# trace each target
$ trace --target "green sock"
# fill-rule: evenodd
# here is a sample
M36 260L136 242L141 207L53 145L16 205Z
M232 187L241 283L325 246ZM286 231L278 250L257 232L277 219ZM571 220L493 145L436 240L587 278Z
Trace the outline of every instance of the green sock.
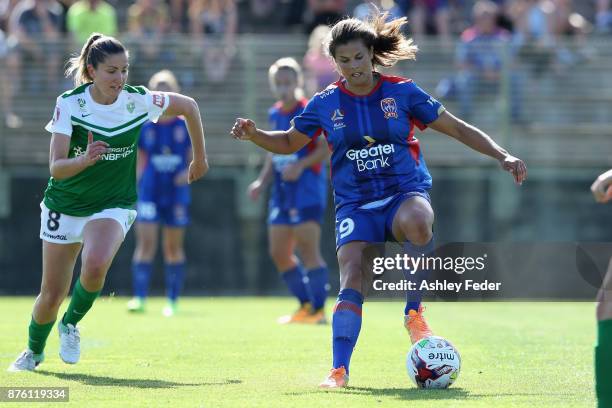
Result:
M33 351L34 354L41 354L43 351L49 334L53 327L55 320L51 322L44 324L38 324L32 316L29 326L29 331L28 348Z
M610 367L612 367L612 320L603 320L598 322L598 342L595 348L595 385L598 402L599 408L612 407L612 376L610 372Z
M81 284L80 279L78 279L73 290L72 296L67 310L62 319L62 323L65 325L69 324L76 325L84 316L89 310L101 291L91 292L85 290Z

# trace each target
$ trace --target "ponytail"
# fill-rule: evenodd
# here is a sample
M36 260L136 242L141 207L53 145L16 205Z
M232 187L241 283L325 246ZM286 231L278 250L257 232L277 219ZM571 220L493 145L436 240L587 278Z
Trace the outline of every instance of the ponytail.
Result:
M372 64L387 67L393 66L397 61L406 59L415 60L418 48L411 39L405 37L402 31L403 25L407 23L406 17L387 21L389 14L385 12L377 15L367 21L363 21L353 18L344 19L334 25L326 41L326 48L328 55L335 59L336 46L346 44L354 40L362 40L367 48L372 48L373 52Z
M68 61L65 73L66 77L74 76L74 82L76 87L86 83L94 82L88 71L87 66L91 64L95 69L100 63L104 62L107 56L123 52L127 53L126 49L116 38L97 33L93 33L86 41L80 53L71 57Z

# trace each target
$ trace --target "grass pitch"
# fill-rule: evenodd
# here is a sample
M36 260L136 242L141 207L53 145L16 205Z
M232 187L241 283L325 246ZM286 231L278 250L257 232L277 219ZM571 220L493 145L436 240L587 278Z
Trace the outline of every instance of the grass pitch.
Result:
M593 376L593 349L595 334L594 308L592 303L428 303L427 318L435 333L452 341L462 355L462 371L456 383L449 390L417 390L407 376L404 364L410 341L402 325L403 305L398 302L372 302L364 304L363 327L351 364L350 388L337 391L321 391L316 388L331 366L330 326L278 326L275 318L296 308L290 298L186 298L181 300L179 314L173 318L161 317L162 299L150 299L145 315L131 315L126 312L126 298L101 297L81 324L82 361L73 366L62 363L58 355L57 330L53 331L47 344L45 362L33 373L8 373L4 371L26 344L29 318L34 298L0 298L3 318L0 322L0 386L69 386L70 402L58 406L117 407L388 407L594 407ZM14 407L32 405L12 403Z

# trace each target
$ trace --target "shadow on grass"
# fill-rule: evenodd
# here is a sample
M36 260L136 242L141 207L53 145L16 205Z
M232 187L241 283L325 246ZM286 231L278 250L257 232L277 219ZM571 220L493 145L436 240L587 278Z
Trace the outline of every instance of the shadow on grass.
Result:
M376 397L390 397L398 399L407 400L465 400L476 396L461 388L455 388L439 390L432 389L426 390L408 387L404 388L384 388L362 387L350 387L340 390L335 390L313 389L312 391L303 393L299 392L285 393L288 395L300 395L316 393L321 391L331 393L360 395Z
M111 386L137 388L173 388L182 387L205 386L219 386L242 383L242 380L234 379L230 379L222 381L214 382L186 383L168 381L157 379L143 379L119 378L77 373L56 372L41 370L35 370L37 374L55 377L64 380L77 381L85 385L100 386Z

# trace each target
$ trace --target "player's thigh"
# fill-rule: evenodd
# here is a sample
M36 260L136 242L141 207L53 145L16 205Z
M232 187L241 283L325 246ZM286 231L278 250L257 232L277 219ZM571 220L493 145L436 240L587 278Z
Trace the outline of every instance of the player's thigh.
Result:
M431 233L434 220L434 212L428 200L418 195L414 195L404 200L401 204L393 217L392 226L392 231L394 239L400 242L410 241L417 244L425 244L428 242L419 242L431 237Z
M43 269L41 287L41 294L44 296L50 296L57 299L64 299L69 290L76 261L81 247L81 243L61 244L48 242L43 240L42 249Z
M309 221L294 226L293 228L298 251L302 254L306 253L315 256L320 252L320 243L321 229L320 224L314 221Z
M268 229L269 251L272 257L292 257L295 247L295 238L293 228L288 225L270 225Z
M85 225L83 233L83 245L82 262L84 266L83 271L86 273L105 275L113 259L124 239L124 233L121 224L117 220L110 218L99 218L90 221Z

